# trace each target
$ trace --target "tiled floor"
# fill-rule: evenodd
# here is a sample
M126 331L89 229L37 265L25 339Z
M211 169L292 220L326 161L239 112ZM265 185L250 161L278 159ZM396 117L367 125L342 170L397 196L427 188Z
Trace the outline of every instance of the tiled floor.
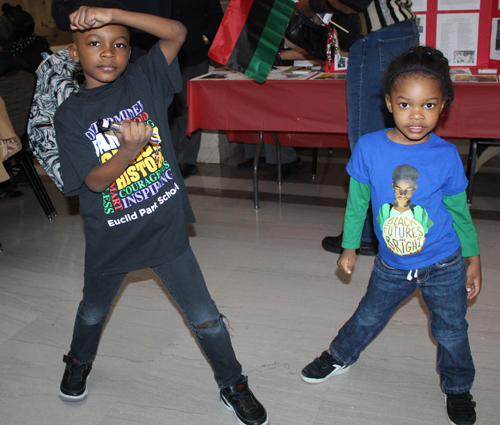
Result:
M222 165L200 165L198 173L186 181L198 222L190 228L191 241L211 292L221 311L229 318L234 346L255 393L268 409L271 425L445 425L447 420L436 368L436 344L430 336L426 306L417 292L399 308L381 334L366 349L350 372L318 385L304 384L298 374L303 367L326 348L340 326L349 318L364 293L374 258L360 257L351 278L340 275L335 264L336 256L321 249L321 238L341 232L346 194L346 151L322 152L315 181L309 177L311 151L303 150L304 168L294 182L284 184L280 195L276 184L270 181L271 167L261 170L261 210L253 210L251 174L236 171L237 157ZM64 365L61 360L70 342L73 322L82 287L84 241L80 216L70 214L68 200L47 180L46 185L60 215L53 221L46 220L30 188L23 187L24 197L0 201L0 238L4 251L0 256L0 424L143 425L235 425L235 417L218 402L218 391L210 369L181 314L150 269L129 274L106 326L89 384L89 397L81 403L64 403L58 399L58 388ZM484 286L481 295L471 303L468 316L472 349L478 373L472 393L477 401L478 424L492 425L499 423L495 409L500 399L500 300L498 242L500 238L500 161L494 158L477 175L473 212L482 250ZM459 148L465 159L468 147L462 143Z

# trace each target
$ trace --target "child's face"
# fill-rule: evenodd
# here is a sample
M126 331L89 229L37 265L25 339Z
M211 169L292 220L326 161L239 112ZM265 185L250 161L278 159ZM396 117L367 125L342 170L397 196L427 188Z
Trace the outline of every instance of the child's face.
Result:
M125 26L119 25L106 25L106 26L77 33L75 36L74 43L70 44L68 50L73 60L80 63L86 78L87 88L94 88L112 82L122 75L126 68L130 57L129 32Z
M387 132L388 137L393 141L401 144L414 144L423 143L429 140L431 132L436 126L445 102L439 83L433 79L424 77L412 77L408 78L401 78L395 85L391 94L386 96L386 103L389 111L393 113L394 120L396 125L395 128Z
M417 185L413 181L409 180L398 180L392 183L392 187L395 193L395 198L398 204L398 206L402 207L407 205L416 189L417 189Z

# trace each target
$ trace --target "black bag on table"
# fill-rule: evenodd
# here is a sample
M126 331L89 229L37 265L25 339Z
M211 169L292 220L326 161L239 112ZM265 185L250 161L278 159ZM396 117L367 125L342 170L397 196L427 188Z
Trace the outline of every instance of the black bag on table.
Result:
M285 37L291 42L307 51L307 52L321 60L326 60L326 47L328 40L329 28L317 25L300 13L298 11L290 22L285 32ZM340 50L348 52L352 44L357 40L363 36L360 18L358 14L333 14L332 21L349 31L348 33L338 28L336 30Z

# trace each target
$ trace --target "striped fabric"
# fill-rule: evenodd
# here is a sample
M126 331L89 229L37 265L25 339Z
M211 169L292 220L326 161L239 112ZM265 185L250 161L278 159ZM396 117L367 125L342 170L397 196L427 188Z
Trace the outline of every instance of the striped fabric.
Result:
M415 16L411 11L412 0L373 0L367 9L359 14L362 23L363 35L367 34L396 23L415 18Z

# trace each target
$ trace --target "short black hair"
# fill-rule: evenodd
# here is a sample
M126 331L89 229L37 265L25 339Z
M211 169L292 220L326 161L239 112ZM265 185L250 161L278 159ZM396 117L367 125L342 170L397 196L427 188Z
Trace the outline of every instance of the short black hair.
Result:
M128 8L121 3L117 0L83 0L71 10L70 14L78 10L81 6L87 7L91 7L113 9L118 9L128 11ZM130 36L131 32L131 28L127 25L123 25L127 30ZM73 37L80 31L72 31ZM75 38L72 39L75 41Z
M415 46L406 50L392 60L386 71L384 81L384 94L390 96L397 82L403 79L414 77L425 77L435 80L440 86L443 96L446 100L445 106L448 110L454 97L454 90L450 75L450 69L448 60L440 50L427 46Z
M407 164L403 164L393 169L392 178L394 183L400 180L405 181L411 181L415 183L418 181L419 175L418 170L414 167Z

